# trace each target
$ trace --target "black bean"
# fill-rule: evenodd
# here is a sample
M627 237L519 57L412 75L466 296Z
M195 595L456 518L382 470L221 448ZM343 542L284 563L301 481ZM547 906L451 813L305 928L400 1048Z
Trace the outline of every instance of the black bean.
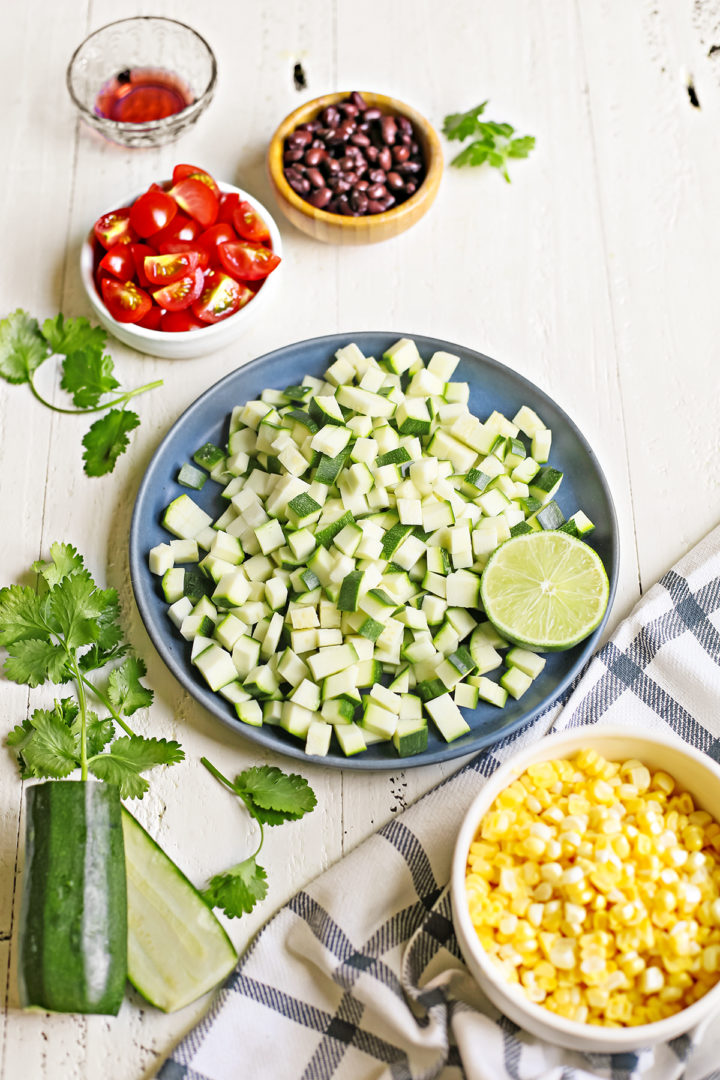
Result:
M349 191L351 187L351 185L343 175L334 179L333 189L337 195L343 194Z
M420 162L411 160L399 165L397 169L402 175L407 176L417 174L423 168Z
M325 186L325 179L319 169L311 167L307 169L306 174L307 178L314 188L321 188Z
M405 184L405 193L408 197L413 194L417 189L417 184L413 181L407 181Z
M407 117L401 116L396 117L396 122L397 126L402 133L412 134L413 129L410 121Z
M374 163L378 161L379 149L373 145L366 147L365 153L365 157L370 163Z
M356 172L349 170L341 174L344 180L352 187L358 181L359 177Z
M376 183L367 188L367 195L372 200L377 200L384 199L388 196L388 192L384 184Z
M352 92L350 95L350 99L351 103L355 105L358 110L363 111L367 110L367 105L362 95L358 92Z
M304 160L305 165L312 167L317 166L323 159L326 155L324 148L312 147L305 153Z
M386 183L389 188L394 191L399 191L403 188L405 183L402 177L396 171L391 171L387 176Z
M409 147L412 142L412 135L408 133L402 133L396 141L396 142Z
M386 172L380 168L369 170L368 175L368 179L375 184L384 184L386 180Z
M364 117L365 121L379 120L381 118L382 114L380 109L376 107L371 107L366 109L364 113Z
M329 157L321 164L327 175L338 175L341 171L340 162L333 158Z
M378 200L368 200L367 213L373 214L382 212L382 203Z
M317 121L311 121L309 122L305 122L299 125L296 130L299 131L312 131L316 130L317 126Z
M410 151L408 147L404 145L397 145L392 147L392 155L395 162L400 163L407 161L410 156Z
M359 109L351 102L344 102L339 105L339 109L345 117L354 118L357 116Z
M397 126L394 118L390 115L386 115L381 118L380 122L382 137L384 142L389 145L394 144L397 133Z
M392 155L389 147L383 147L378 154L378 165L387 172L392 166Z
M332 199L332 194L329 188L325 187L322 187L309 194L307 201L317 208L325 208Z
M388 193L386 196L378 200L377 201L381 208L381 213L391 208L396 202L396 198Z
M287 149L284 151L283 160L286 165L301 161L304 156L304 152L302 148L297 148L295 149Z
M321 114L321 119L324 125L328 128L335 128L340 121L340 114L338 110L335 106L330 105L325 108Z
M356 127L354 120L350 119L345 119L337 128L337 135L343 138L344 141L347 141L351 135L355 133Z
M410 150L412 155L420 155L420 149L419 144L415 141L410 142Z
M325 141L319 138L314 138L311 144L311 148L317 148L324 149L325 147Z
M288 182L293 189L300 195L307 195L310 191L310 182L304 177L293 176L292 178L288 176Z
M349 138L354 147L366 147L370 145L370 138L363 132L358 130Z
M352 170L355 165L355 157L347 155L339 159L340 166L343 171Z
M304 147L312 141L312 136L311 132L305 129L301 130L294 130L288 137L286 142L291 149L295 149L299 147Z
M352 190L359 191L366 191L369 186L369 181L362 179L356 182Z
M360 214L366 213L368 206L368 199L365 193L354 188L350 194L350 204L353 209Z

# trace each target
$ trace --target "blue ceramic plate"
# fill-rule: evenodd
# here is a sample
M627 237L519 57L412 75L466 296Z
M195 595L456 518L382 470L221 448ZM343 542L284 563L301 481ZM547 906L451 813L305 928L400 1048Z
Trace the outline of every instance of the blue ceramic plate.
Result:
M547 395L523 377L485 355L439 339L399 333L365 332L329 335L290 345L263 356L232 372L206 391L184 412L160 444L148 468L138 493L130 531L130 568L135 597L146 628L161 657L184 688L223 723L241 735L275 751L295 757L305 758L303 744L278 727L251 728L237 721L233 707L219 695L211 692L190 660L190 647L169 621L159 579L148 571L148 550L170 538L160 523L162 512L171 500L185 490L175 480L179 469L205 441L225 445L231 406L259 396L261 390L299 383L305 374L321 376L338 348L354 340L365 354L377 356L401 336L413 337L426 360L437 350L446 350L462 357L454 378L470 383L470 410L484 420L494 408L511 417L523 403L536 410L553 432L551 463L565 472L558 500L567 517L580 507L597 526L590 538L606 567L610 584L609 614L617 583L618 553L616 517L608 487L593 451L571 419ZM605 620L591 637L569 651L549 655L546 667L523 697L502 709L486 704L464 712L472 731L447 745L430 723L428 749L417 755L399 760L391 743L375 744L362 754L347 758L334 747L323 762L332 767L375 770L417 766L445 760L485 748L527 723L563 691L593 653ZM220 486L209 480L200 493L189 493L216 519L226 506L220 495Z

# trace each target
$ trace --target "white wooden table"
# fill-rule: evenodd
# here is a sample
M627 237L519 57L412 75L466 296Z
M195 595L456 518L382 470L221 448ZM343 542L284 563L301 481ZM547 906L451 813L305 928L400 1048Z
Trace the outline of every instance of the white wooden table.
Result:
M250 828L242 811L199 764L204 753L230 773L271 756L226 730L179 688L151 646L135 607L128 577L127 536L137 484L160 437L197 394L246 360L292 341L335 331L384 329L435 335L484 351L535 381L569 411L598 453L616 499L622 550L620 580L610 630L654 580L718 521L718 345L720 5L717 0L505 0L395 1L350 5L337 0L266 0L257 4L139 1L136 13L165 14L187 21L207 37L219 59L219 90L209 111L181 143L155 151L129 151L104 143L78 122L64 87L65 66L75 46L90 31L126 13L107 0L79 3L26 0L0 9L1 146L0 165L0 315L21 306L37 316L91 314L78 281L78 245L97 213L188 160L246 188L274 209L263 158L271 130L297 104L328 89L377 89L411 102L439 128L443 115L491 99L488 115L538 137L531 159L514 164L510 187L493 170L447 170L436 205L417 227L383 246L340 250L312 242L280 220L288 265L277 304L238 345L207 358L175 363L147 358L113 342L115 363L128 386L163 377L166 386L136 402L143 422L112 476L97 481L82 474L80 441L88 422L48 413L22 388L0 383L2 584L26 580L28 567L58 538L77 545L97 578L118 589L128 638L147 663L156 698L146 730L182 741L188 760L155 776L138 815L197 884L249 852ZM173 1016L162 1015L129 993L118 1018L28 1015L19 1012L14 967L22 857L22 787L9 752L0 754L0 1069L1 1078L138 1080L149 1074L209 1005L207 998ZM459 764L368 775L304 766L319 799L315 813L268 836L263 854L270 881L269 897L252 916L228 925L238 949L292 893ZM2 681L2 734L43 701L43 694ZM306 70L307 90L296 91L291 74L296 61ZM687 80L692 79L699 108L691 103Z

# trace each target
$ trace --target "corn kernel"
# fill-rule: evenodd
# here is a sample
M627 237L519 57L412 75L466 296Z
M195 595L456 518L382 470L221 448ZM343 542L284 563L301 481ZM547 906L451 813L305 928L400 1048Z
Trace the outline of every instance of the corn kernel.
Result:
M531 1000L569 1019L615 1027L647 1023L669 1016L701 997L720 980L720 826L663 772L652 774L641 761L610 762L590 749L569 759L536 763L500 794L483 821L469 852L466 885L468 908L480 943L508 981L518 984Z

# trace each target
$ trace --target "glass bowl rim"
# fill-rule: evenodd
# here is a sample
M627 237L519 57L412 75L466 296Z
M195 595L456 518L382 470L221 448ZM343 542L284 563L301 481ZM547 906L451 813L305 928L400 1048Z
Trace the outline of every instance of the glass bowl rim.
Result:
M208 103L213 94L217 80L217 62L214 52L205 38L197 31L182 21L163 16L147 15L139 15L112 21L98 28L84 38L73 52L66 71L66 85L73 103L83 116L94 126L121 133L148 133L168 130L178 123L182 117L185 122L191 112L200 112ZM156 120L141 122L116 121L100 116L81 102L76 95L73 85L73 74L75 63L81 50L97 35L111 28L122 24L141 21L172 24L190 32L206 49L210 59L211 67L210 77L206 87L198 98L179 112Z

